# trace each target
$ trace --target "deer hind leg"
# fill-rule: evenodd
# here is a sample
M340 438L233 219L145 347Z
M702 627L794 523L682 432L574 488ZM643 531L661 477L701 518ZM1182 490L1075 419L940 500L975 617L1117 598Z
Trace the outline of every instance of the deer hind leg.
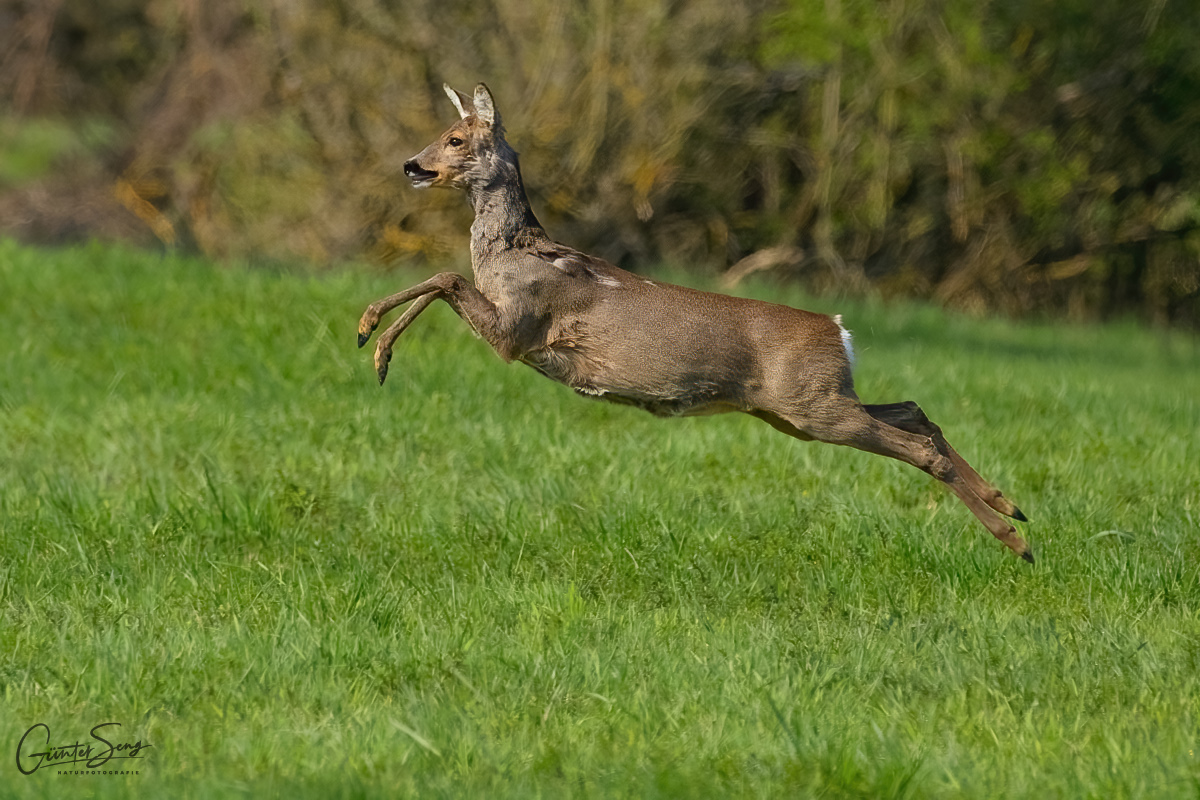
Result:
M755 414L778 429L804 439L815 439L825 442L847 446L902 461L920 469L945 484L993 535L1025 560L1033 563L1033 555L1028 545L1017 533L1014 527L996 514L972 488L958 470L955 461L938 447L932 436L906 430L882 421L871 414L855 400L846 396L819 415L800 415L759 412Z
M500 338L497 333L496 308L464 277L455 273L440 273L421 283L371 304L361 317L358 330L358 347L364 346L385 314L406 302L416 301L378 338L374 361L380 385L385 381L394 343L415 318L435 300L441 298L480 335L496 348L500 350Z
M948 443L939 427L930 420L915 402L908 401L900 403L864 406L867 413L881 422L908 432L928 437L933 441L939 452L948 457L954 465L957 472L978 496L994 510L1020 521L1027 521L1027 517L997 489L983 479L955 449Z

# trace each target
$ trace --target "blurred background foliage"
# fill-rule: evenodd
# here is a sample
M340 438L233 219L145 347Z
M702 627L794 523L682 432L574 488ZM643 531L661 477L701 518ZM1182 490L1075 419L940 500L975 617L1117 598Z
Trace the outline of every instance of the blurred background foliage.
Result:
M0 232L43 243L95 236L164 244L217 256L325 263L363 258L389 264L464 258L471 210L453 193L413 192L400 166L455 118L441 82L466 90L483 79L495 93L522 163L534 208L553 236L628 266L660 262L726 276L728 283L764 269L815 289L920 296L960 308L1092 318L1131 313L1162 323L1200 325L1200 10L1191 0L1007 0L746 0L574 0L0 0Z

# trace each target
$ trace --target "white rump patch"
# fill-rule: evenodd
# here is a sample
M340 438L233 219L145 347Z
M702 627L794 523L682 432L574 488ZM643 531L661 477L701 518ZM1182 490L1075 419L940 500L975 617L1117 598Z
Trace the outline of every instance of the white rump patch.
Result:
M831 318L839 328L842 342L844 348L852 370L854 369L856 362L856 358L853 346L852 334L843 326L841 315L835 315Z

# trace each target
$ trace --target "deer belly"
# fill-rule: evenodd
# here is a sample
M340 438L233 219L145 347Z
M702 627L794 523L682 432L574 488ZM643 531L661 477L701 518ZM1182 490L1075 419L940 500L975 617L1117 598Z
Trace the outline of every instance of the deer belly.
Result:
M695 364L687 366L668 363L653 357L637 359L637 363L622 364L596 357L580 344L573 343L543 348L523 355L520 360L551 379L569 386L580 395L640 408L660 417L695 416L749 410L749 405L741 401L748 386L744 378L696 368Z

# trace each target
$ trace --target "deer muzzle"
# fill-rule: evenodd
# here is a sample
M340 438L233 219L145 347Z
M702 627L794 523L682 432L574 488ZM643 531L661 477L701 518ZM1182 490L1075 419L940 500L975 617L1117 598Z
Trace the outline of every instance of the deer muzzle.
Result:
M404 165L404 173L410 180L415 188L424 188L430 186L439 174L435 171L427 170L421 167L414 158L407 161Z

